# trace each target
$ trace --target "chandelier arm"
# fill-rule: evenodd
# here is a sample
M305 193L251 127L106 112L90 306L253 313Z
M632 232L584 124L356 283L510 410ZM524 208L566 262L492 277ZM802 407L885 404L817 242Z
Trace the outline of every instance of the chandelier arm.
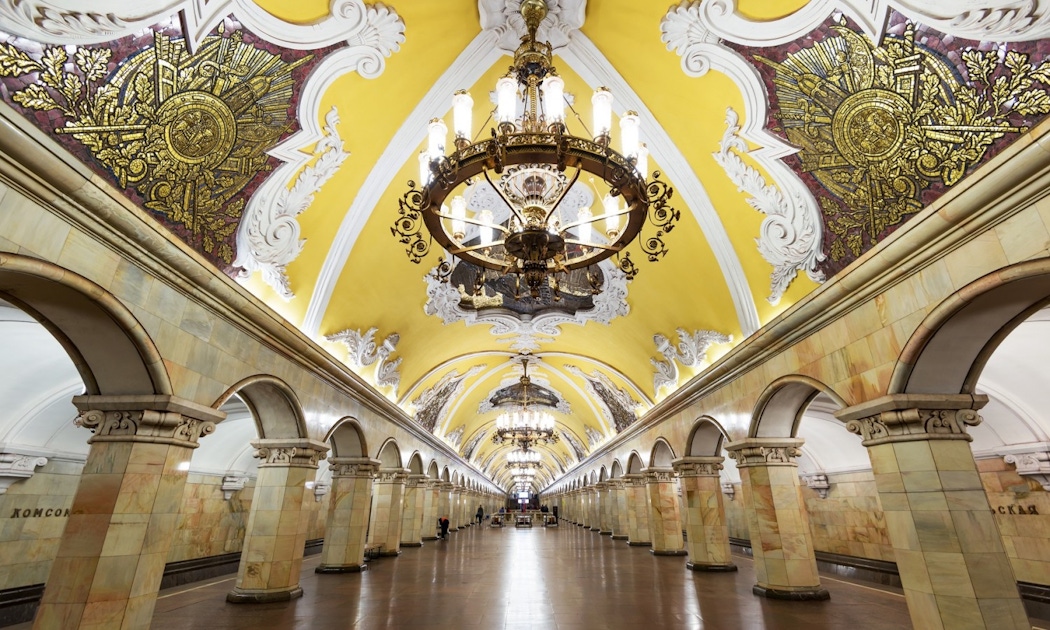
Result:
M460 221L474 225L494 228L504 233L510 234L510 230L500 225L485 223L470 217L457 217L438 211L433 213L438 217L447 219Z
M625 209L612 213L607 213L595 216L592 217L584 221L577 221L566 224L563 229L567 229L588 223L596 223L607 218L624 216L632 214L629 206Z
M581 167L577 165L573 176L566 186L565 186L556 200L551 206L550 209L544 219L544 224L549 224L550 219L554 212L558 207L569 191L578 179L581 171ZM565 227L560 231L564 232Z
M526 224L524 217L515 209L513 205L500 189L499 187L495 185L490 176L488 169L483 169L483 173L486 179L501 199L507 206L511 212L523 225Z
M575 244L601 250L616 252L622 251L623 247L617 247L615 246L589 242L585 242L575 239L565 239L566 244Z

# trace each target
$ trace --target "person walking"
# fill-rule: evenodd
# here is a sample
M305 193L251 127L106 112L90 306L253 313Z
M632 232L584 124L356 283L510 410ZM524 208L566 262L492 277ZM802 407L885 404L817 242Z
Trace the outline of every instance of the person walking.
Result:
M440 527L441 535L442 540L447 540L450 523L448 515L440 517L438 522Z
M479 505L478 509L476 513L476 520L478 525L482 524L484 517L484 506Z

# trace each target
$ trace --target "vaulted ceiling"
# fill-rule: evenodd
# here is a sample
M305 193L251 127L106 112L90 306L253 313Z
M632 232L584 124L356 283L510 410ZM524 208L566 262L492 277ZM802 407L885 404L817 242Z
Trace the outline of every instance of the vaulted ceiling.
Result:
M613 91L615 114L638 111L653 167L671 184L681 220L664 238L670 253L651 264L635 243L628 248L640 271L632 280L607 263L603 293L544 305L491 291L480 301L432 275L444 254L437 246L417 265L390 232L408 181L417 177L429 119L451 120L452 91L467 88L474 96L474 121L486 121L494 107L489 97L523 31L516 0L395 0L387 5L350 0L153 0L133 3L34 0L0 8L0 72L4 99L214 263L502 483L505 447L491 443L495 392L518 381L522 352L531 355L530 377L554 396L560 442L539 448L545 457L544 481L554 478L866 250L1048 112L1040 20L1025 29L942 17L959 13L953 2L896 3L897 10L842 0L684 2L675 6L632 0L548 0L550 12L539 33L555 47L555 63L581 119L590 120L590 92L603 84ZM201 114L218 122L205 135L177 139L172 119ZM990 89L998 77L1023 75L1028 87L1008 95ZM244 89L262 77L268 87L244 102ZM917 58L919 71L905 77L900 59ZM967 40L981 32L1010 45Z

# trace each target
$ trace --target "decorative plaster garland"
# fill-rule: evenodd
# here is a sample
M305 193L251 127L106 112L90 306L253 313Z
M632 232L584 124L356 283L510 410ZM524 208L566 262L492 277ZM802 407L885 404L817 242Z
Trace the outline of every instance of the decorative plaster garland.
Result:
M390 359L401 337L396 332L377 343L375 339L376 327L372 327L363 333L358 329L347 329L325 337L329 342L342 342L348 349L348 365L355 370L376 363L375 380L377 387L390 386L396 392L400 382L400 375L398 371L402 358Z
M663 387L677 387L679 376L678 362L687 367L699 367L706 359L706 352L712 345L732 342L732 336L709 330L696 330L691 334L682 327L676 330L679 342L675 347L667 337L659 333L654 335L653 339L659 353L665 358L661 361L655 358L649 359L656 370L654 377L654 391L658 392Z

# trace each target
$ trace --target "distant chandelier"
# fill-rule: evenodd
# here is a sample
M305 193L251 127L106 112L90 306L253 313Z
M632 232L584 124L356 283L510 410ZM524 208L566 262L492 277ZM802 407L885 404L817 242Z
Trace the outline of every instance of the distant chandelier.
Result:
M678 221L680 213L668 205L673 191L656 173L646 181L648 150L639 140L639 116L629 110L620 120L622 154L609 147L613 96L605 87L593 94L593 132L584 137L569 134L566 126L564 84L553 66L551 44L536 42L536 30L548 12L544 0L522 0L520 11L529 30L515 54L510 73L496 82L496 127L487 138L471 140L473 100L465 90L453 95L454 152L445 156L447 126L439 118L429 122L428 149L420 153L420 188L412 181L399 203L399 216L391 230L416 264L430 251L431 241L424 238L423 227L452 256L500 275L515 274L518 294L524 284L533 298L548 290L559 299L558 274L591 266L619 253L640 234L647 217L658 230L640 241L642 250L654 263L667 252L662 238ZM602 180L609 190L597 215L588 207L563 207L563 202L583 172ZM468 194L483 178L497 194L497 207L467 210ZM632 279L638 271L627 253L618 257L619 267ZM587 273L594 294L601 290L598 274ZM451 273L452 265L446 262L439 268L444 277ZM473 293L479 292L486 274L481 273ZM520 119L515 109L523 101L524 109Z
M540 453L532 450L515 449L507 455L507 460L506 467L509 469L523 469L538 468L542 467L541 457Z
M552 444L560 441L555 429L555 420L550 413L530 408L537 399L530 392L533 387L527 374L528 356L522 356L523 372L519 382L516 404L520 405L520 409L501 413L496 420L496 429L492 439L494 444L512 444L523 450L528 450L537 444Z

